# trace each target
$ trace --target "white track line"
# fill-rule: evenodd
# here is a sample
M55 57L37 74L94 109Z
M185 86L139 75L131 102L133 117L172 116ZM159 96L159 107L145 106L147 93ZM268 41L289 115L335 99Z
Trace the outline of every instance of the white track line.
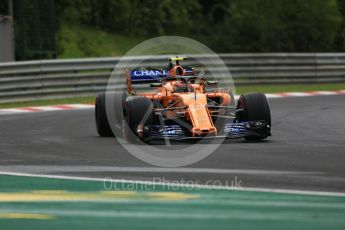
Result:
M5 109L0 109L0 115L3 114L23 113L41 112L60 111L72 110L83 109L90 109L94 108L94 105L88 104L67 104L65 105L43 106L22 107L17 108Z
M296 190L283 189L263 188L248 188L250 187L242 188L236 188L229 186L211 186L195 184L171 183L160 182L137 180L114 179L109 177L101 178L80 177L70 176L47 175L37 174L20 173L8 172L0 172L0 175L16 176L41 178L54 179L78 180L83 181L90 181L103 182L111 180L112 182L119 183L127 183L149 185L169 186L173 187L201 189L227 190L236 191L260 192L275 193L289 194L304 195L327 196L345 197L345 193L333 192L312 191Z
M183 167L175 168L153 167L128 167L106 166L90 166L86 165L82 166L75 165L65 166L55 165L51 166L33 165L7 165L3 166L0 166L0 171L13 172L24 172L36 174L46 173L73 172L125 172L148 173L183 173L206 174L237 174L260 175L320 175L325 173L313 171L311 172L299 171L273 170L262 170L240 169L226 169L204 168L189 168Z

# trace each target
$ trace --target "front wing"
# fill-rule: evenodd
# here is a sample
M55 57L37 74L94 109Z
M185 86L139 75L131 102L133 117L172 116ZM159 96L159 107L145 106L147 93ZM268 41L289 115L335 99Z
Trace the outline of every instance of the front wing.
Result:
M193 137L186 135L186 134L181 126L176 124L172 125L167 125L162 128L162 127L158 125L154 125L150 127L145 127L144 131L146 137L153 139L165 139L167 138L173 140L195 139L214 138L239 138L253 136L263 137L272 136L270 131L271 127L266 121L248 121L246 122L238 122L240 123L229 122L224 125L224 129L221 133L224 135L214 136L209 136Z

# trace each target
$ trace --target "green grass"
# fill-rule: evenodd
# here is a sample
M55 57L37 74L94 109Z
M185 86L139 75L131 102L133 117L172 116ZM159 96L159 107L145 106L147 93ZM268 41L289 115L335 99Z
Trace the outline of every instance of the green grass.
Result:
M345 197L335 196L308 195L246 191L240 189L227 190L205 189L186 187L141 184L137 183L92 181L10 176L0 176L0 223L1 229L51 230L70 229L78 230L109 229L162 229L166 230L181 229L191 229L206 230L213 229L270 230L311 229L315 230L334 229L345 230Z
M309 85L303 84L281 85L266 85L260 86L262 85L252 86L244 86L236 87L236 94L239 95L244 93L255 92L269 93L290 92L295 92L316 91L339 90L345 90L345 83L340 83L338 84L307 84ZM0 108L13 108L18 107L37 106L52 105L65 104L88 103L94 103L95 97L89 96L90 97L74 98L65 99L47 100L41 100L29 102L11 103L4 103L0 104Z
M236 92L237 94L241 94L251 92L273 93L288 92L296 92L317 91L338 90L344 90L345 88L345 83L341 83L333 84L329 83L331 84L302 84L280 85L264 85L246 86L242 86L236 87Z
M57 40L58 40L59 53L60 53L58 58L76 58L93 57L116 56L120 56L125 54L130 49L145 39L143 38L124 36L119 35L101 30L98 28L93 27L89 27L77 26L65 23L62 23L58 32Z

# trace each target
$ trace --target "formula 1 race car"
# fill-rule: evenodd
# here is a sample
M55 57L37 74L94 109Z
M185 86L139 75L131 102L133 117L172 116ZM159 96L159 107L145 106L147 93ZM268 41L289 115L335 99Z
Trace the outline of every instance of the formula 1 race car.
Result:
M217 87L218 81L208 81L203 74L197 74L194 68L182 65L179 63L187 58L178 57L169 59L169 66L164 69L142 69L126 70L126 93L111 93L115 100L122 102L117 104L116 111L120 111L122 121L121 130L126 140L130 142L142 141L147 142L152 140L169 138L173 140L222 137L227 138L238 138L242 137L247 140L254 141L264 139L271 135L271 118L269 105L265 95L260 93L253 93L241 95L236 106L233 94L227 89L216 88L210 91L209 86ZM95 109L96 126L99 135L103 137L114 136L110 117L115 114L107 115L106 102L106 93L99 93L96 98ZM150 92L138 92L134 87L139 84L149 84Z

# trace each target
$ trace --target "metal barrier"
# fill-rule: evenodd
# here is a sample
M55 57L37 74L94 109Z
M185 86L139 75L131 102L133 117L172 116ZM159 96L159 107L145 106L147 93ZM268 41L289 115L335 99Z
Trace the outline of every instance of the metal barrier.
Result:
M46 60L5 63L0 63L0 103L64 98L91 96L100 91L104 91L110 75L114 67L118 62L120 58L88 58L86 59ZM326 53L322 54L314 53L267 53L262 54L221 54L219 55L230 71L237 86L242 85L288 84L297 83L330 83L345 82L345 53ZM163 56L143 57L135 57L127 58L126 64L119 69L138 67L136 62L146 60L140 64L144 66L166 67L168 55ZM214 56L206 55L202 56L192 55L190 60L186 63L196 67L203 68L199 61L202 60L213 60ZM212 71L220 73L226 71L215 63L212 67Z

